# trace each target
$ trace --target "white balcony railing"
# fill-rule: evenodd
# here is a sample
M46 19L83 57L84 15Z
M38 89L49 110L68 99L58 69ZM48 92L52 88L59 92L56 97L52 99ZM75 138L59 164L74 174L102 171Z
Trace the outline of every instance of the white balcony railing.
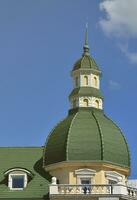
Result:
M50 185L50 195L79 195L77 194L84 195L96 195L94 194L103 195L101 194L106 195L123 195L135 197L137 198L137 189L135 188L129 187L122 185L77 185L59 184L54 184Z

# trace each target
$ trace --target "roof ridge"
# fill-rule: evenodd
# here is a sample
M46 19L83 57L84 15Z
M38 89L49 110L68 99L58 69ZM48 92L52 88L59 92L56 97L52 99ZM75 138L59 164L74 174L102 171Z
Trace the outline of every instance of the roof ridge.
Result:
M78 114L78 112L76 113L75 114L71 122L68 132L67 140L66 145L66 161L68 161L68 149L69 139L69 135L73 124L75 119Z
M92 68L92 64L91 59L92 59L90 55L89 54L88 59L90 67L91 68Z
M84 60L85 55L83 55L81 59L81 65L82 67L82 63Z
M97 124L99 131L100 138L101 142L101 160L105 159L104 158L104 137L103 136L101 127L96 116L94 111L92 111L92 114Z
M128 157L129 158L128 160L129 168L131 164L130 151L128 145L128 144L124 135L122 131L116 123L111 119L104 114L105 117L115 125L120 132L124 140L127 147Z

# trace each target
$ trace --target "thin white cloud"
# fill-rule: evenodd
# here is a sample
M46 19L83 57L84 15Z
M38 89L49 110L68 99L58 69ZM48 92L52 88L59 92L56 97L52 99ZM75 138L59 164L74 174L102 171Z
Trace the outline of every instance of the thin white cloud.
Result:
M111 80L110 79L108 83L109 89L114 90L120 90L121 88L121 86L118 82Z
M99 20L99 23L102 29L106 35L115 37L120 45L117 46L119 46L121 51L124 53L131 63L136 64L137 64L137 52L132 52L130 51L128 46L129 46L130 39L132 39L137 40L137 0L105 0L99 4L100 10L105 12L105 16ZM121 46L121 39L123 43Z
M120 49L128 58L131 63L136 64L137 64L137 52L130 52L128 48L128 44L123 44L125 45L122 44L120 44L118 45Z
M105 12L105 17L101 19L100 19L99 23L106 34L112 34L116 36L122 36L133 37L137 37L137 0L105 0L101 3L100 4L100 10Z

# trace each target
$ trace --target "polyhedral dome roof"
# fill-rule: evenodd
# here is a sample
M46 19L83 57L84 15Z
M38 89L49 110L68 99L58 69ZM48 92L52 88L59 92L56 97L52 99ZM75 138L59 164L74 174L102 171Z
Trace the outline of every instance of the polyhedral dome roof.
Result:
M44 155L44 162L45 166L57 163L64 161L76 163L81 162L79 163L91 162L95 163L98 162L107 163L124 167L130 168L130 158L129 151L127 143L123 134L117 125L103 113L105 112L99 108L93 106L93 104L81 106L81 104L77 103L76 106L71 105L73 109L70 110L68 115L65 119L58 123L48 136L45 146ZM75 75L75 70L79 70L79 74L86 74L88 70L93 74L97 74L99 78L101 73L94 59L90 56L89 52L88 39L88 33L86 28L86 32L85 43L83 49L83 54L81 58L75 63L72 71ZM85 86L79 84L79 87L75 87L71 93L69 97L70 99L74 97L93 97L98 99L102 101L103 97L100 91L100 87L95 88L94 85L90 85Z
M91 161L96 162L100 161L122 166L130 167L130 159L128 146L123 134L117 125L110 119L100 110L91 108L80 108L78 109L73 109L69 114L63 121L59 122L51 132L47 140L45 148L44 157L44 161L46 165L57 163L63 161Z
M85 69L83 70L88 69L98 71L100 71L98 66L93 58L89 55L84 55L83 53L83 56L75 62L72 72L73 71L80 69Z

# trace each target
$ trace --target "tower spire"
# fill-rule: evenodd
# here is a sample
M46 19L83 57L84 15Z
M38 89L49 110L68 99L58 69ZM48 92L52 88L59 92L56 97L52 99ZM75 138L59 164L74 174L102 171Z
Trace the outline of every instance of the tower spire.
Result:
M86 27L85 38L85 42L83 48L83 52L84 50L83 55L89 55L89 51L88 38L88 23L86 23Z

